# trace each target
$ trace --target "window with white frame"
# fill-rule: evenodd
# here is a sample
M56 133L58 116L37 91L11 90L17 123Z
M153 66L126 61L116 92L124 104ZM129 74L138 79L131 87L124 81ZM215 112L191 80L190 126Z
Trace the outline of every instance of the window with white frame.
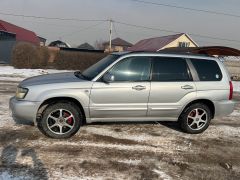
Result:
M190 46L190 42L179 42L179 47L189 47Z

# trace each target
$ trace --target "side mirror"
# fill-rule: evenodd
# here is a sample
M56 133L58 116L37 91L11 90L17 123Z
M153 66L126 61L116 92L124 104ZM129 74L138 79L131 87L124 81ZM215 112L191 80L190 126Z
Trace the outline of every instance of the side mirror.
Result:
M108 83L110 83L114 81L114 75L110 74L111 73L106 73L105 75L104 73L103 79L102 77L103 82Z

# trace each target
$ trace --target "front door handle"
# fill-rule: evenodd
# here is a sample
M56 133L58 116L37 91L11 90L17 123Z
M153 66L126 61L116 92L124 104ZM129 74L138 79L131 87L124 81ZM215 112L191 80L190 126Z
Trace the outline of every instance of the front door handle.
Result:
M138 91L143 90L147 88L144 86L138 85L131 88Z
M181 88L186 90L190 89L194 89L194 87L190 85L183 85L185 86L181 86Z

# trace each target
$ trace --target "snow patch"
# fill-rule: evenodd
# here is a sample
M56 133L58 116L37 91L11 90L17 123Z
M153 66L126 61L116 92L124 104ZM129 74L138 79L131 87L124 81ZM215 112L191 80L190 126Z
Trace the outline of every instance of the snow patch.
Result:
M26 78L40 75L56 73L65 72L70 72L66 70L47 69L15 69L14 67L10 66L0 66L0 80L10 80L14 79L16 81L20 81Z
M115 131L107 128L98 127L94 127L88 126L85 130L89 133L105 136L109 136L114 138L117 139L122 139L131 140L135 141L139 143L142 143L149 148L148 145L153 144L155 145L150 148L156 148L153 150L157 150L158 151L169 147L173 148L170 150L189 150L189 146L184 146L180 147L175 143L175 137L173 136L165 137L164 135L162 136L154 137L154 139L151 135L144 133L136 135L137 134L131 134L130 132L126 131L116 133ZM117 144L113 144L114 147L114 145L118 146L118 145L122 146L121 144L115 143ZM137 149L137 146L130 145L132 146L130 147L136 147ZM156 127L156 131L159 130L157 126Z
M92 179L97 180L104 180L108 178L104 177L97 177L93 175L92 177L90 176L80 176L82 175L77 176L64 174L61 172L57 172L55 170L51 178L51 179L66 180L66 179L69 180L80 180L78 179L83 180L94 180Z
M161 152L165 152L165 150L160 147L152 147L145 145L124 145L116 144L94 143L86 141L82 141L77 143L73 142L69 142L66 144L73 146L80 146L80 145L84 147L89 146L87 147L104 148L115 149L119 150L132 151L152 152L154 153ZM61 145L64 143L60 142L53 142L52 145ZM169 152L170 154L170 151Z
M240 81L235 81L231 82L233 83L233 88L234 92L240 92Z
M15 124L14 120L13 119L10 115L9 108L8 103L9 105L9 99L12 97L9 95L0 95L0 110L1 108L0 115L0 127L2 127L11 126Z
M117 133L111 130L99 127L88 127L86 130L91 133L96 134L102 135L105 136L110 136L115 138L128 139L133 140L138 142L142 142L151 140L152 138L153 137L146 134L138 135L139 136L132 135L126 132Z
M141 160L139 160L133 159L135 160L129 159L125 159L127 160L119 160L118 162L127 164L131 165L135 165L135 166L141 163Z
M233 137L239 137L240 131L240 129L238 128L225 125L221 125L217 127L215 126L210 126L211 132L210 130L206 131L206 133L207 137L213 139L221 137L223 138L224 137L228 138Z
M166 180L172 180L172 178L164 172L157 169L154 169L153 172L157 173L161 179Z
M27 78L23 77L25 78L21 77L13 77L7 76L9 77L1 77L0 75L0 81L12 81L16 82L14 81L18 82L22 81Z
M25 177L21 176L15 177L8 172L7 171L3 171L5 172L0 173L0 180L17 180L28 179L32 179L30 177L24 176Z
M234 110L233 113L232 113L228 116L239 116L240 118L240 112L238 110Z

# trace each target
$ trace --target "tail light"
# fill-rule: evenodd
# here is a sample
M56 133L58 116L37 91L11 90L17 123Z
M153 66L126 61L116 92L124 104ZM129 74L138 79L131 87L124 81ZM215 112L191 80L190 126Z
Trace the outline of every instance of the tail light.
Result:
M229 82L230 88L229 100L232 100L233 96L233 86L232 81Z

